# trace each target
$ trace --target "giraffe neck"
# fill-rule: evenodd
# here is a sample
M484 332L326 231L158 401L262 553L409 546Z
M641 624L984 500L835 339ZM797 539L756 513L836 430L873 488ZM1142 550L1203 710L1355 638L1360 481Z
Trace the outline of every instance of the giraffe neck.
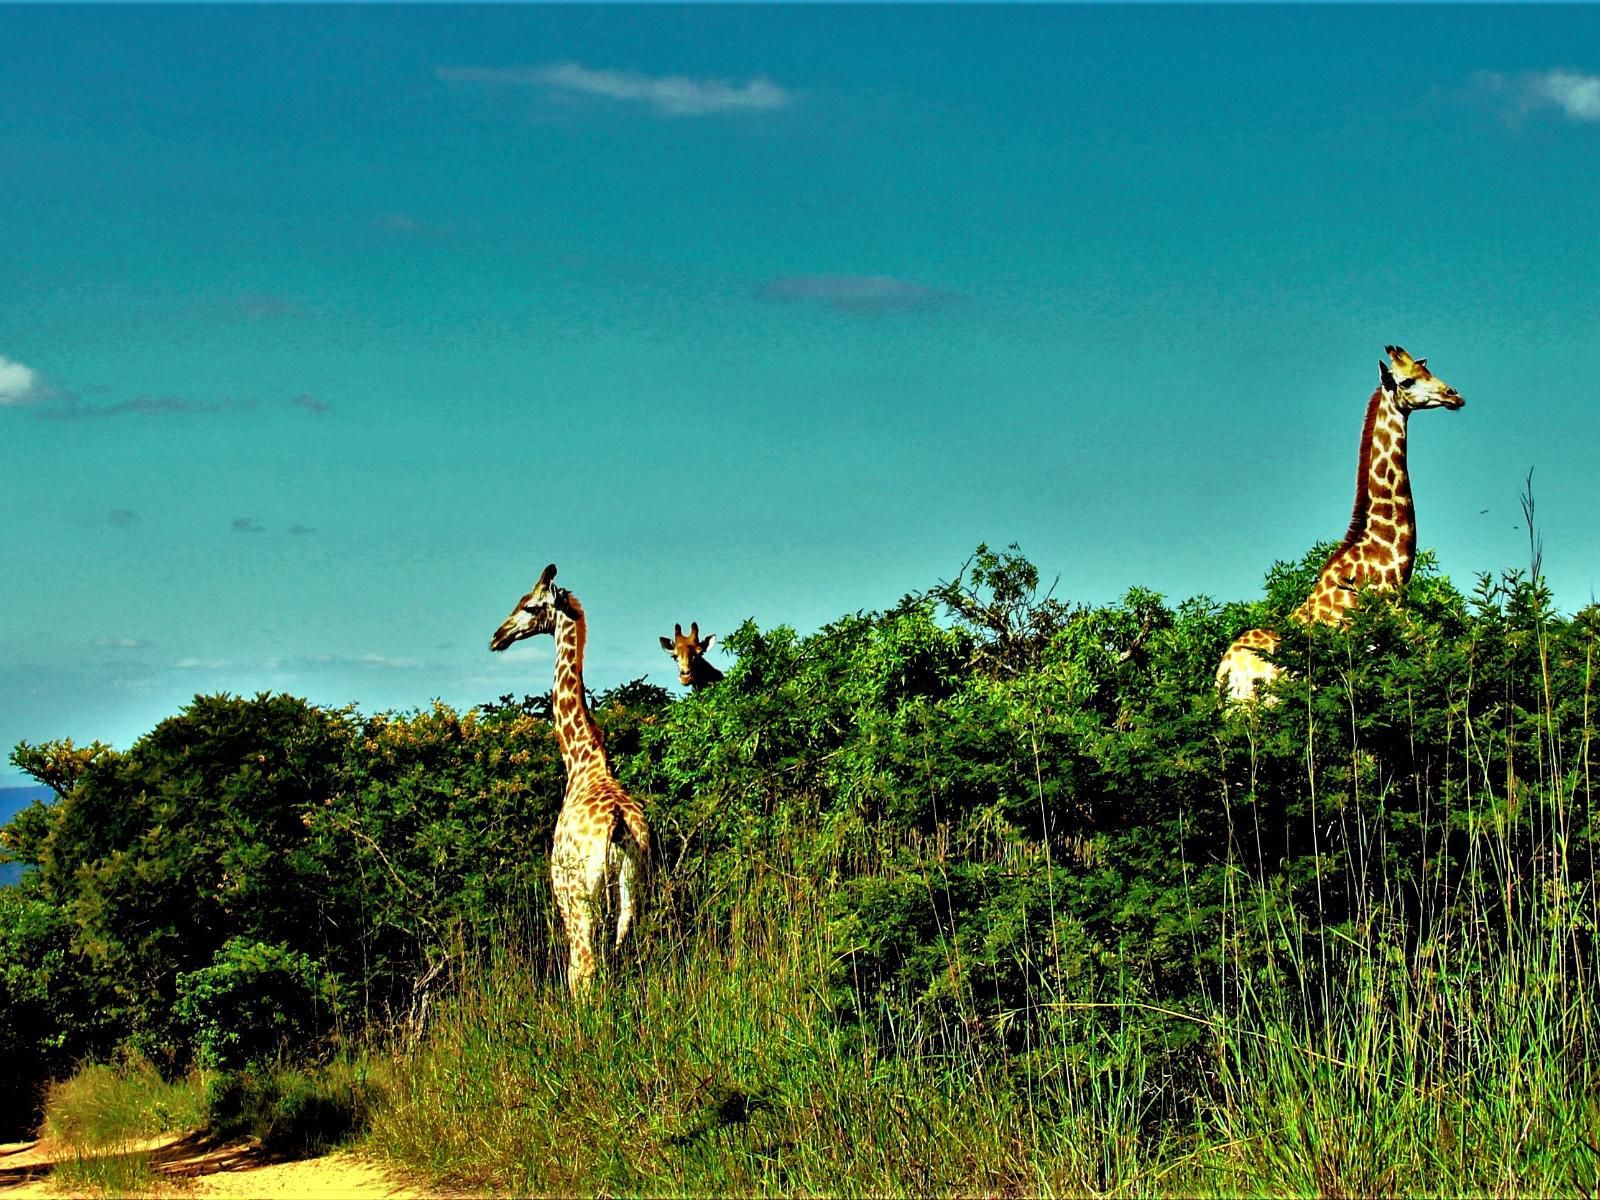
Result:
M1361 586L1388 591L1406 585L1415 561L1416 534L1415 515L1406 461L1407 414L1397 406L1392 395L1380 386L1369 401L1361 439L1355 502L1350 525L1343 541L1326 562L1311 596L1295 611L1295 617L1304 622L1339 622L1352 605Z
M703 656L692 659L690 669L690 685L692 689L698 689L723 680L723 673L712 664L708 662Z
M606 760L599 732L586 705L582 670L586 637L586 622L580 610L577 617L558 612L555 634L557 648L552 699L552 717L569 784L581 774L597 766L602 770L606 770Z
M1377 569L1392 566L1398 570L1400 586L1408 581L1415 559L1416 533L1414 507L1406 460L1407 416L1388 391L1379 386L1370 399L1362 435L1355 502L1350 525L1340 549L1358 550L1363 560Z

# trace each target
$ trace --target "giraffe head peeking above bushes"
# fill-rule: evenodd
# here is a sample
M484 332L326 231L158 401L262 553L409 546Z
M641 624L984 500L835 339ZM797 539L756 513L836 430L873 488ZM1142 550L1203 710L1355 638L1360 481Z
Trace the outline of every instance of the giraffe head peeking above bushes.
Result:
M692 622L690 633L685 635L680 624L675 624L673 638L663 636L659 639L662 649L674 657L677 664L680 683L696 690L722 680L723 674L704 657L716 643L716 635L709 635L703 640L699 638L697 622Z

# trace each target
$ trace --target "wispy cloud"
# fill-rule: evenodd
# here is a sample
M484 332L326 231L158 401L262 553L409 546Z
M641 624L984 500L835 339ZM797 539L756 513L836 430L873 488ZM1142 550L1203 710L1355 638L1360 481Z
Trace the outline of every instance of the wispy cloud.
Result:
M201 401L175 395L141 396L110 404L99 405L83 404L75 394L63 393L51 404L40 406L35 415L41 420L72 420L106 418L133 415L206 414L253 407L254 401L244 400Z
M20 405L28 403L35 398L35 389L38 381L36 372L23 364L0 355L0 406Z
M146 648L151 644L141 639L125 637L97 637L90 642L92 647L102 649L137 649Z
M295 536L304 536L316 533L316 528L300 524L296 524L288 529L288 534Z
M424 667L423 662L410 657L387 655L370 652L362 654L341 654L315 653L306 655L297 660L290 660L307 666L322 667L333 666L367 668L377 668L389 670L414 670Z
M1600 122L1600 75L1591 75L1558 68L1545 71L1510 75L1484 71L1475 77L1479 86L1501 97L1509 106L1508 115L1515 121L1539 110L1555 109L1571 121Z
M595 97L626 103L642 104L662 117L687 117L729 112L763 112L784 108L793 102L792 94L771 80L758 76L739 84L720 79L679 76L650 76L635 72L588 68L578 63L569 62L529 66L501 67L440 67L435 74L441 81L539 87L558 98Z
M122 528L130 527L136 524L140 519L137 512L127 509L116 509L109 513L107 519L111 525Z
M768 300L817 304L837 311L863 315L871 315L927 309L942 305L956 298L951 293L907 280L884 276L842 275L788 276L770 281L761 288L761 295Z
M99 419L132 416L206 415L251 410L261 407L254 398L243 399L199 400L174 394L137 396L131 399L105 404L86 404L76 393L51 391L41 394L41 402L35 408L34 415L37 419L62 421ZM302 408L315 414L330 411L333 405L307 393L302 393L286 400L272 402Z
M245 673L284 672L296 677L307 672L318 673L333 669L350 669L377 672L428 670L427 664L414 658L369 652L361 654L313 652L309 653L248 660L195 656L182 657L171 664L174 669L183 670L232 671ZM114 638L108 644L134 644Z
M234 533L256 534L265 532L265 528L252 518L246 517L237 517L232 520L230 527Z

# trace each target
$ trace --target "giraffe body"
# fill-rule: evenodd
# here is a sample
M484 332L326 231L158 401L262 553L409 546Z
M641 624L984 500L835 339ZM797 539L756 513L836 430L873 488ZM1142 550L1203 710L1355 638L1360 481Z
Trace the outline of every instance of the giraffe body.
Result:
M641 805L625 791L610 770L600 734L585 703L582 671L587 630L585 614L575 595L552 584L557 569L552 563L491 639L491 650L500 650L525 637L550 632L557 643L551 715L567 778L550 850L552 888L569 947L568 985L573 996L589 991L597 970L596 943L608 917L615 917L615 946L621 948L637 918L642 898L642 883L650 849L650 833Z
M673 656L678 666L680 683L696 690L720 681L724 674L708 661L704 655L716 644L716 635L709 635L703 640L699 638L697 622L692 622L690 635L685 635L680 624L675 624L673 638L661 637L660 642L663 650Z
M1417 537L1414 506L1406 458L1407 418L1412 411L1436 407L1459 409L1464 404L1458 392L1428 371L1425 359L1414 360L1401 347L1386 347L1390 363L1380 362L1380 383L1368 401L1361 437L1354 508L1347 535L1323 566L1311 594L1290 616L1301 625L1341 623L1364 589L1390 592L1406 585L1414 568ZM1279 647L1279 635L1270 630L1252 629L1237 637L1225 653L1216 671L1217 686L1233 701L1253 701L1258 688L1276 681L1283 670L1268 658Z

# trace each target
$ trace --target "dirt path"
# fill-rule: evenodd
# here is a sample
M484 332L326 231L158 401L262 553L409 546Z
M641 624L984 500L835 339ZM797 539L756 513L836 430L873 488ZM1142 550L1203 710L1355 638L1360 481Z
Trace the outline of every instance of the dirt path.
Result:
M108 1153L148 1154L157 1186L145 1195L188 1198L223 1197L256 1200L416 1200L429 1195L396 1180L375 1165L341 1151L318 1158L287 1162L270 1160L249 1144L220 1145L192 1135L170 1135L141 1142ZM52 1167L72 1152L43 1142L0 1143L0 1199L45 1198L56 1200L75 1193L56 1189L48 1179Z

